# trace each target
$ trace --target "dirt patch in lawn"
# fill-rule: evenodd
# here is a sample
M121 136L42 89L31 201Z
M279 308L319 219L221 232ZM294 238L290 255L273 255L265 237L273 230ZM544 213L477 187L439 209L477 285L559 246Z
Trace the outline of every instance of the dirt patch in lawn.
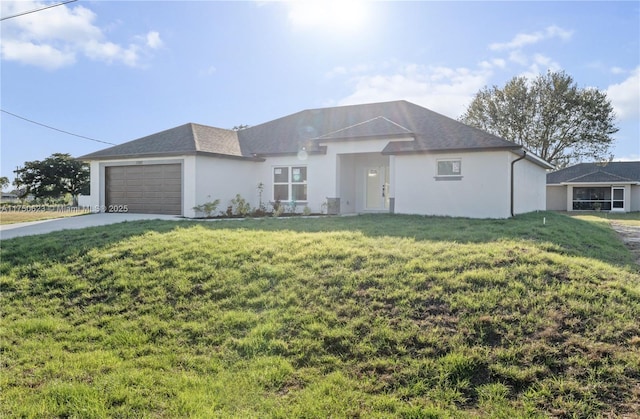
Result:
M619 234L624 243L634 255L634 259L639 266L640 264L640 226L636 225L632 225L621 223L622 222L611 221L611 225L614 230Z

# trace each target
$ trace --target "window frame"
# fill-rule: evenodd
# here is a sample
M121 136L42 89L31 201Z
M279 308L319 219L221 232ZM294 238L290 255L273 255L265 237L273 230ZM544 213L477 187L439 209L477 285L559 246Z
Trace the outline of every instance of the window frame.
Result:
M304 203L308 202L308 166L304 165L274 165L272 168L272 181L273 189L272 197L274 202L278 201L283 202L299 202ZM276 186L287 186L287 199L276 199ZM293 199L294 193L294 187L303 185L305 199ZM287 171L287 181L276 181L276 175L282 175L275 172L279 169ZM301 174L301 180L295 182L293 177L297 174ZM299 169L300 173L294 173L295 169Z
M443 158L441 159L436 159L436 165L435 169L436 173L435 178L437 180L460 180L463 178L462 171L462 158ZM440 173L441 163L451 163L451 173ZM455 171L456 163L458 168L457 172Z

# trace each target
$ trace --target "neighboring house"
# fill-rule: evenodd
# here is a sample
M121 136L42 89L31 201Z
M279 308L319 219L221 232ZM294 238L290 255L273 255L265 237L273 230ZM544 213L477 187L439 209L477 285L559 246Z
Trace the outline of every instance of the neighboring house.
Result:
M224 210L231 199L239 194L255 207L259 206L259 196L266 203L294 201L300 210L307 205L312 212L319 212L324 208L335 214L379 212L488 218L506 218L514 214L545 209L545 170L554 168L518 145L406 101L389 102L306 110L252 127L235 131L190 123L80 157L91 164L91 206L106 211L127 210L131 212L164 213L195 217L194 206L217 199L221 200L220 209Z
M2 192L0 200L0 202L9 203L15 203L19 202L19 198L18 195L12 193L8 193Z
M629 212L640 211L640 162L583 163L547 174L547 209L562 211L588 211L595 210Z

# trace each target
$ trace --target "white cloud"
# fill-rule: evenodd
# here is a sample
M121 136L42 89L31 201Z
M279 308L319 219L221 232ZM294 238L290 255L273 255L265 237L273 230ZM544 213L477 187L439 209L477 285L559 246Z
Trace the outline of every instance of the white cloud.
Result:
M19 61L25 64L39 66L51 70L75 63L75 54L72 52L59 50L49 45L38 45L31 42L24 42L17 40L3 39L1 48L2 54L2 58L11 61Z
M370 71L372 67L368 65L364 64L360 64L348 68L343 66L337 66L335 67L325 74L325 77L329 79L340 76L365 73L365 72Z
M354 92L337 103L342 105L397 100L402 99L418 104L453 118L457 118L462 114L473 97L487 82L492 72L485 69L473 70L465 68L455 68L424 66L416 64L397 65L391 72L384 74L353 75L349 81L354 87Z
M525 33L517 34L511 41L503 43L494 43L489 46L490 49L496 51L520 49L525 46L535 44L545 40L558 38L564 41L569 40L574 32L553 25L545 28L545 30L532 33Z
M613 161L620 162L631 162L640 161L640 154L630 154L630 155L619 157L614 158Z
M146 36L146 41L147 46L153 49L157 49L163 46L163 43L158 32L156 31L150 31Z
M129 66L134 67L138 65L139 61L139 47L136 45L130 45L126 48L111 42L98 42L94 40L90 40L83 45L84 54L88 57L92 59L109 63L117 62L121 62Z
M559 63L555 62L551 58L538 53L530 54L523 52L523 48L532 45L548 40L557 39L565 41L571 38L573 32L556 26L549 26L543 30L532 33L525 33L517 34L511 41L503 43L494 43L488 46L492 51L503 51L508 54L508 61L527 68L523 74L525 77L535 76L548 70L557 71L562 68ZM502 60L504 64L501 68L506 68L506 61Z
M524 76L530 80L534 79L540 75L545 73L549 70L555 72L562 70L560 64L554 61L549 57L545 56L541 54L534 54L531 58L524 61L523 65L528 64L528 68L519 75Z
M201 69L198 73L199 76L201 77L205 77L210 76L216 73L217 69L215 66L211 65L205 69Z
M509 60L516 63L524 66L528 64L529 60L527 56L520 51L519 50L510 52L509 56Z
M638 119L640 115L640 66L633 70L627 79L618 84L614 84L608 87L606 92L613 105L614 109L619 120L632 119Z
M499 68L502 69L506 67L506 61L503 59L493 59L489 60L486 60L481 62L479 65L482 68L488 70L495 68Z
M77 60L77 55L81 54L91 59L111 63L118 62L128 66L140 66L143 53L147 53L151 49L157 49L163 45L158 32L152 31L143 36L135 37L134 42L125 47L107 39L103 30L95 25L96 13L82 6L72 7L65 5L55 7L3 21L2 42L0 52L2 59L40 67L51 70L74 64ZM11 16L26 11L35 10L48 4L37 1L3 1L0 8L2 16Z

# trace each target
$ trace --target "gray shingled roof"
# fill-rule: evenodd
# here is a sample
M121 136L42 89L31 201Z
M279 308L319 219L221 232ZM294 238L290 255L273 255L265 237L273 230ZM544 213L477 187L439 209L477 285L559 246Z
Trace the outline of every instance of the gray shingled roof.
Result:
M251 152L260 155L295 153L303 146L309 151L319 151L318 139L344 129L342 139L348 127L354 127L353 133L362 134L355 127L368 121L375 120L382 124L382 118L387 121L385 126L400 126L403 130L398 129L395 133L407 131L414 135L415 140L392 142L384 152L395 153L459 150L510 149L520 149L521 146L406 101L387 102L316 109L303 111L242 130L238 133L241 143L246 145Z
M115 158L140 157L164 155L178 155L202 153L208 153L233 157L242 157L241 150L236 131L221 129L197 124L190 123L144 137L82 156L81 160L93 160Z
M454 150L484 150L499 149L520 150L521 146L406 101L387 102L306 110L238 131L228 130L190 123L80 157L84 160L206 153L239 158L254 158L271 155L296 154L303 146L310 153L325 151L319 144L332 140L355 140L367 137L407 138L406 140L390 142L382 152L388 154L447 151Z
M640 161L636 162L619 162L597 163L582 163L547 174L547 184L576 183L617 183L640 182Z

